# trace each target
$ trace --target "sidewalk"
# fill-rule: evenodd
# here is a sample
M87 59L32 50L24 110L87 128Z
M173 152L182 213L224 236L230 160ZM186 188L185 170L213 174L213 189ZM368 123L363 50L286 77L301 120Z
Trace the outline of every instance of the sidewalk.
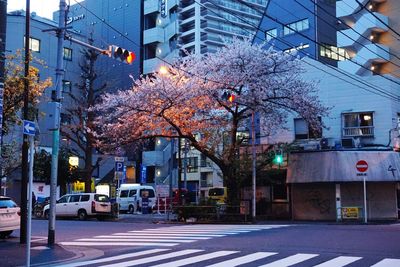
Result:
M33 240L31 244L31 266L45 266L53 263L66 261L81 257L84 255L80 253L76 253L67 250L60 246L56 245L51 249L47 247L47 242L42 240L38 241ZM14 235L7 239L0 239L0 265L8 267L21 266L26 266L26 244L19 244L19 237Z

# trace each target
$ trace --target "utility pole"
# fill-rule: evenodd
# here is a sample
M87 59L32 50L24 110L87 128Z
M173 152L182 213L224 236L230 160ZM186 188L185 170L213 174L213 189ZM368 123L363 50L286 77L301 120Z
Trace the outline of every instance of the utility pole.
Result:
M7 14L7 0L0 0L0 110L3 110L3 102L5 75L5 60L6 36ZM0 116L0 154L1 156L2 134L2 128L3 116ZM1 186L3 177L3 166L0 160L0 194L1 192ZM6 185L5 183L4 194L6 196Z
M55 118L56 122L55 123L56 127L53 131L52 156L51 169L50 192L50 206L48 234L48 246L54 246L55 240L55 230L56 208L57 175L58 169L59 140L60 138L60 126L59 122L60 120L60 116L62 93L62 80L64 75L63 62L63 45L65 32L66 4L65 0L60 0L59 7L59 25L57 31L58 44L57 45L57 54L56 77L56 86L55 99L52 99L53 103L52 107L54 107L53 111L56 117Z
M253 201L252 210L252 217L253 223L256 219L256 152L255 143L256 139L255 126L255 112L256 111L252 110L251 122L251 126L252 138L251 136L252 144L252 193L252 203Z
M26 244L27 240L27 196L28 190L27 186L28 180L28 151L29 145L27 136L24 135L23 139L22 150L22 164L21 187L21 193L20 200L21 198L20 208L21 212L20 233L20 244ZM25 53L24 60L25 64L24 75L25 76L24 83L24 95L23 116L24 120L29 120L28 116L29 100L29 72L30 50L30 0L26 0L26 8L25 35Z

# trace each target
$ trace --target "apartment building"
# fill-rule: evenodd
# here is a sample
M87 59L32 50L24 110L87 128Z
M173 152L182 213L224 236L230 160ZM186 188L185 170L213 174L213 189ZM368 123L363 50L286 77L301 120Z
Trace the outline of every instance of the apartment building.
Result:
M378 75L384 74L396 77L400 77L400 57L399 59L400 45L399 41L400 35L400 2L395 0L342 0L337 2L336 9L340 30L337 35L338 46L344 48L351 59L339 63L339 68L361 76Z

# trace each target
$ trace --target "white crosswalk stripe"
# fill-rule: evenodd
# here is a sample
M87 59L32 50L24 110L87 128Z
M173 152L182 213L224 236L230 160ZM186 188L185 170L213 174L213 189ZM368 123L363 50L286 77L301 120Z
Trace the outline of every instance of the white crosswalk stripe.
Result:
M287 257L280 260L275 261L272 263L264 264L266 265L262 265L259 267L286 267L294 265L302 262L307 260L318 256L318 254L307 254L299 253L292 256Z
M195 266L218 267L223 267L227 266L232 267L249 264L258 261L256 265L260 267L287 267L299 264L307 264L304 266L323 267L343 267L363 259L362 257L344 256L340 256L326 260L325 256L323 261L319 257L323 255L301 253L282 256L276 252L255 252L247 254L240 251L223 250L208 252L204 250L196 249L191 249L177 250L173 251L169 248L151 249L125 254L78 262L65 263L59 266L68 267L91 266L114 267L139 266L164 267ZM385 258L378 261L370 267L400 267L400 259ZM314 258L318 265L312 265L307 261ZM272 255L274 258L269 259ZM364 264L361 266L368 266Z
M115 233L108 235L102 235L91 237L87 237L59 243L60 245L71 246L138 246L157 246L166 247L180 245L178 244L190 243L201 240L205 240L213 238L222 237L247 233L255 231L267 230L284 227L288 227L288 225L181 225L177 226L172 226L128 231L124 233Z

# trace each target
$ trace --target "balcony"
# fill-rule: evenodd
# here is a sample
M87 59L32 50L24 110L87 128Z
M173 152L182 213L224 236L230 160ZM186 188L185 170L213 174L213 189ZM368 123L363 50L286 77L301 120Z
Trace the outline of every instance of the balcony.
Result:
M157 42L161 43L164 42L164 29L159 27L154 27L156 28L149 29L144 31L143 38L143 42L145 45L148 44Z
M159 0L147 0L145 1L144 2L144 15L159 11Z
M370 137L374 136L374 126L360 126L358 127L344 127L343 130L343 137Z
M353 15L353 14L358 12L361 8L360 7L360 3L362 7L369 3L367 2L374 3L381 3L387 1L385 0L358 0L359 4L354 0L340 0L342 1L337 1L336 6L336 14L338 18L340 18Z

